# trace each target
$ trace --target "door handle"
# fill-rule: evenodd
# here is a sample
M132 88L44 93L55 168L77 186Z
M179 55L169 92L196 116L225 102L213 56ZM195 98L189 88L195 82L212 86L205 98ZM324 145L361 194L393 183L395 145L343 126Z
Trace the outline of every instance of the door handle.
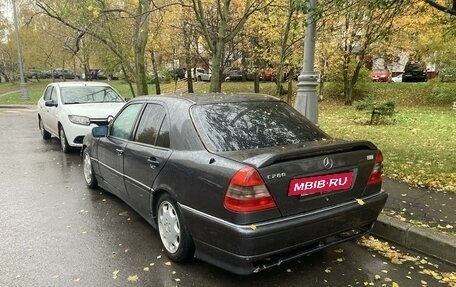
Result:
M160 165L160 161L158 160L154 157L151 157L147 159L147 161L152 169L154 169Z
M116 149L116 152L119 156L123 155L124 151L123 149Z

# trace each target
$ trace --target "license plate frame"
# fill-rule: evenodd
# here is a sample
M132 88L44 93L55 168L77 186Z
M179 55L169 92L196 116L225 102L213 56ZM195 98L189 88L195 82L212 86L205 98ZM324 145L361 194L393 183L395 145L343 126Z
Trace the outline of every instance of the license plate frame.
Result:
M351 189L353 181L354 173L353 171L345 171L345 172L315 176L295 178L290 180L288 188L288 196L306 196L319 193L329 193L347 190Z

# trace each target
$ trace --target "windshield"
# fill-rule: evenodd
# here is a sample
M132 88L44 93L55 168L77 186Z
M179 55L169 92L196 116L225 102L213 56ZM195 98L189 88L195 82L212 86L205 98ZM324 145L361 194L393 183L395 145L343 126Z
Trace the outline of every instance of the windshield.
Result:
M62 87L60 91L61 91L61 98L63 103L66 104L94 103L119 102L123 102L124 101L120 95L114 90L110 87L102 86L73 86L71 87Z
M192 107L192 113L196 127L203 141L208 149L212 151L231 151L252 149L295 144L318 140L329 137L320 130L312 125L307 119L289 106L283 102L242 102L238 103L233 103L211 104Z

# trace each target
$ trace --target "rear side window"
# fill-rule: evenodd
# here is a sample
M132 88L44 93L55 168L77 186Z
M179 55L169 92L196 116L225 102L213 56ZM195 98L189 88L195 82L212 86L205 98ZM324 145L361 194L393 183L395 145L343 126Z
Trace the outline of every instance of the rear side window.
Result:
M139 123L135 138L135 141L147 144L164 147L169 147L169 129L165 117L165 110L162 106L154 104L148 104L146 107Z
M231 151L252 149L303 143L318 140L329 137L320 130L314 126L303 116L284 102L242 102L238 103L211 104L192 107L191 111L198 131L207 148L213 151Z

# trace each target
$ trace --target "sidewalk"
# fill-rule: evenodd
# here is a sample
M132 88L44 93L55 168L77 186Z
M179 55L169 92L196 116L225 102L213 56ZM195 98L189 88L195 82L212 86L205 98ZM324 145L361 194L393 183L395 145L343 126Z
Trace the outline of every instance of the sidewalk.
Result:
M390 179L384 178L383 183L383 189L390 195L383 211L374 227L373 234L411 249L456 265L456 194L452 193L432 191L420 188L415 188L403 183Z

